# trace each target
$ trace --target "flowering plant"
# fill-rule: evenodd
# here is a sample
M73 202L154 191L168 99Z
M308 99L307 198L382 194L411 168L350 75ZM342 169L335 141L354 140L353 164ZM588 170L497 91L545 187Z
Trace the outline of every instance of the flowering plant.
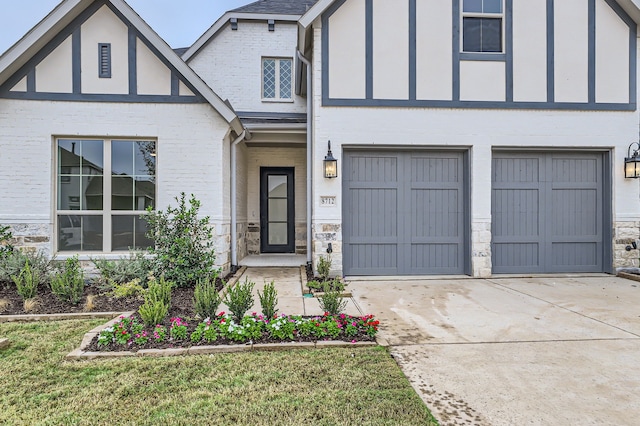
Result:
M169 332L171 339L176 340L182 340L187 338L187 329L188 325L185 321L178 317L174 317L176 318L171 318L171 323L170 327Z

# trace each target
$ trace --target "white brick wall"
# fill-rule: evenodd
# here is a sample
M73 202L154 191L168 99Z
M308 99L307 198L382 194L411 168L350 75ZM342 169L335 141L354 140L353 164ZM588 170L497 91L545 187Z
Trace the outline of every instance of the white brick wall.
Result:
M0 100L0 223L32 223L52 226L55 208L53 157L55 136L151 138L158 140L157 172L158 176L158 208L164 208L170 203L175 206L173 198L181 192L193 193L202 201L201 214L210 216L217 228L228 226L228 197L221 192L224 174L229 162L223 151L223 140L228 129L227 123L207 104L130 104Z
M222 99L229 99L236 111L256 111L305 113L306 109L306 99L294 95L294 102L263 102L261 98L261 57L296 57L297 23L276 22L274 32L268 32L267 22L254 22L240 21L237 30L233 31L228 25L188 63L197 72Z

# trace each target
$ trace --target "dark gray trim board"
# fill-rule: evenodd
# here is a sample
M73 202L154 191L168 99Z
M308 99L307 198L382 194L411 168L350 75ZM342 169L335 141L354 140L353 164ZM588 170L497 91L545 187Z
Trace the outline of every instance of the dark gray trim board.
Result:
M73 93L78 94L82 92L81 73L82 68L81 61L81 27L79 25L72 33L72 88Z
M137 94L137 32L133 26L129 24L128 29L128 55L129 77L129 94L133 95Z
M555 99L555 23L554 0L547 0L547 103L554 103Z
M171 72L171 96L180 96L179 89L179 85L180 81L178 76L177 76L175 72Z
M323 106L358 107L419 107L442 108L467 108L490 109L531 109L538 110L542 109L553 110L611 111L636 111L636 103L631 104L623 103L619 104L613 103L578 103L558 102L554 103L542 102L512 102L490 101L466 101L418 100L412 101L406 100L384 99L353 99L332 98L323 100Z
M26 79L27 93L35 93L36 91L36 77L35 68L34 68L27 74Z
M637 107L636 81L637 63L637 51L636 24L614 0L604 0L620 17L629 27L629 103L596 103L596 31L595 0L588 0L589 16L589 73L588 102L555 102L555 27L554 0L546 0L547 10L547 102L514 102L513 97L514 78L513 47L513 0L505 0L505 10L504 53L468 53L460 51L460 1L452 0L452 101L416 99L417 63L416 51L417 23L417 0L404 0L409 2L409 95L407 100L377 99L373 98L373 0L365 0L366 56L366 90L364 99L329 98L329 18L346 0L338 0L322 16L322 106L385 107L481 108L486 109L530 109L612 111L635 111ZM505 101L464 101L460 99L460 61L500 61L505 63Z
M199 103L207 103L207 101L199 96L181 96L159 95L145 95L113 94L86 94L64 93L49 93L37 92L33 93L23 92L0 92L0 98L26 100L72 101L87 102L111 102L134 103L188 103L192 104Z

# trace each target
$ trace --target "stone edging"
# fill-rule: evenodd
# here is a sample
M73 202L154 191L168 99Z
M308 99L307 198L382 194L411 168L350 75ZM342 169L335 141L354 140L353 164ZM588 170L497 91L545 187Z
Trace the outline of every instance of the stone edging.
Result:
M81 313L68 313L46 314L34 314L12 315L0 315L0 323L13 322L51 321L81 319L102 319L100 318L110 319L124 315L130 316L134 314L134 312L123 314L120 312L83 312ZM246 266L242 266L223 288L220 292L221 298L225 297L229 287L235 285L239 278L244 272L246 270Z
M0 350L2 350L8 348L10 345L10 341L6 338L0 338Z
M618 272L617 275L619 277L627 279L638 282L640 282L640 275L632 274L625 272Z

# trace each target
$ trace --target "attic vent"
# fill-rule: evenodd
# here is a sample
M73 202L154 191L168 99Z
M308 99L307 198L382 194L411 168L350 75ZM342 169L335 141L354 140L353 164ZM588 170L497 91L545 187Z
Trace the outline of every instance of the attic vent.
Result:
M230 19L231 29L234 30L234 31L238 29L238 19L236 18L232 18Z
M111 78L111 43L99 43L99 78Z
M275 30L275 20L268 20L268 30L272 32Z

